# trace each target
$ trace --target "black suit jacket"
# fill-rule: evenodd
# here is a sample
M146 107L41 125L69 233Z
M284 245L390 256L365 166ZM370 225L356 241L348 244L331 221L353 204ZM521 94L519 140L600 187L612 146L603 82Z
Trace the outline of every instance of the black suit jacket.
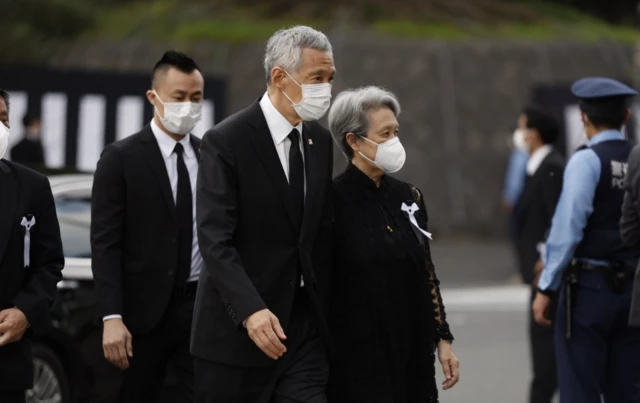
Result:
M538 243L542 243L546 241L547 232L550 227L555 209L562 190L563 174L565 161L563 156L558 151L554 150L547 155L533 176L527 178L523 192L518 202L517 211L518 228L517 245L520 269L523 279L527 284L531 284L534 278L534 267L539 257L537 247Z
M21 341L0 347L0 402L3 389L26 389L32 387L33 375L30 341L32 333L48 325L48 311L57 296L57 284L62 278L61 272L64 265L64 258L59 226L53 198L49 182L46 177L29 169L5 160L0 160L0 310L16 306L25 314L31 326ZM21 224L22 218L31 215L35 218L35 224L30 231L30 267L24 267L24 245L25 229Z
M628 168L625 183L626 192L622 208L622 214L620 226L622 241L631 248L633 252L640 254L640 146L635 146L628 159ZM633 293L629 323L631 326L640 327L640 274L640 266L638 266L634 280Z
M124 322L132 334L144 334L153 330L162 318L170 300L177 272L178 256L178 230L174 201L166 166L159 147L150 126L146 126L141 132L107 146L104 150L98 163L94 178L92 201L91 239L92 253L92 268L99 304L100 317L115 314L122 314ZM191 142L198 157L200 140L191 135Z
M302 228L297 228L292 217L292 202L289 197L289 186L261 108L257 101L249 107L226 119L205 134L202 144L197 196L197 214L199 243L205 264L197 293L191 344L192 354L203 359L239 366L261 366L272 362L250 339L242 324L247 317L264 308L270 309L279 319L286 333L297 283L297 273L300 268L306 282L304 289L311 298L316 324L330 346L324 313L326 313L331 257L332 202L331 198L332 156L332 141L328 131L315 122L305 122L302 130L306 175L306 199Z

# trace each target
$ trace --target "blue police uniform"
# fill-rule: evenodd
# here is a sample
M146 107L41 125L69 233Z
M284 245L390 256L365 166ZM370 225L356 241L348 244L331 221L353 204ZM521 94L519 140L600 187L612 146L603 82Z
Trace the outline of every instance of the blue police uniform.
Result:
M621 241L619 227L628 157L632 147L619 130L607 130L598 133L590 139L588 147L575 153L566 166L562 193L558 202L547 242L545 266L538 285L539 291L545 293L560 292L555 325L555 338L561 403L601 403L602 396L606 403L640 402L640 329L629 327L627 322L630 308L633 275L638 259ZM628 97L637 95L636 91L618 81L602 78L588 78L576 82L572 88L573 94L581 100L581 108L589 118L600 117L620 109Z

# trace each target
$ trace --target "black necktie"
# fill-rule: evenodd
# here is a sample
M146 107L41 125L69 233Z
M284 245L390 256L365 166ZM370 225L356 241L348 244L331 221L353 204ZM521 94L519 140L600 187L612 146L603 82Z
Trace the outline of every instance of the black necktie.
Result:
M176 202L176 209L179 233L178 264L176 282L176 286L181 286L185 284L190 274L193 236L193 215L192 194L189 173L184 161L184 148L181 143L177 143L174 150L177 156L177 166L178 180Z
M297 129L293 129L288 138L290 139L291 145L289 153L289 181L291 197L293 202L294 209L293 214L297 225L301 228L304 211L304 166L300 144L300 135Z

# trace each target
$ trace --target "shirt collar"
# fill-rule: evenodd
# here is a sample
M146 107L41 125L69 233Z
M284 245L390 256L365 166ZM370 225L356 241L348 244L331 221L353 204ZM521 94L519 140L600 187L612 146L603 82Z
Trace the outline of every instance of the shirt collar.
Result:
M526 170L528 175L533 176L536 172L544 160L553 150L552 146L545 144L537 149L528 159L527 166Z
M162 154L165 158L169 158L173 152L175 148L177 141L170 136L166 133L156 124L155 119L152 119L150 126L153 133L157 141ZM190 141L190 135L186 135L179 141L183 146L185 155L187 158L191 158L195 157L195 151L194 151Z
M606 141L617 140L624 140L624 135L618 130L606 130L596 134L589 142L589 146L593 146Z
M271 101L266 91L259 103L265 117L266 122L272 136L276 145L281 144L289 135L295 127L302 136L302 122L295 126L294 126L277 110Z

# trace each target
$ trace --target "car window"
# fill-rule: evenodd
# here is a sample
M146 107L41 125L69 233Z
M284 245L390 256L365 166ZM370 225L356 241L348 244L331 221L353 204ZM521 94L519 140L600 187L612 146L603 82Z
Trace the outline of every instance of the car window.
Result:
M90 222L91 202L90 198L72 197L60 197L56 199L56 208L61 230L62 239L65 257L80 258L91 258L90 235Z

